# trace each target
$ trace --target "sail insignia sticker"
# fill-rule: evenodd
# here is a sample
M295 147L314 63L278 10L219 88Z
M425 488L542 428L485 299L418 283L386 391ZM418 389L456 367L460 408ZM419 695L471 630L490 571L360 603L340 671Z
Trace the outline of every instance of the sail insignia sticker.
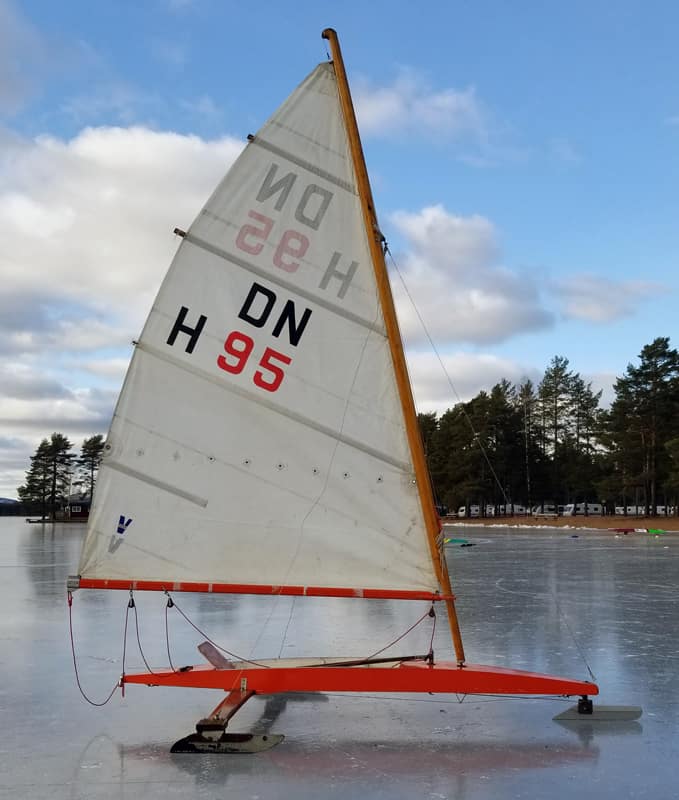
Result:
M126 519L124 515L120 515L117 527L117 533L121 535L125 533L127 528L132 522L132 518Z

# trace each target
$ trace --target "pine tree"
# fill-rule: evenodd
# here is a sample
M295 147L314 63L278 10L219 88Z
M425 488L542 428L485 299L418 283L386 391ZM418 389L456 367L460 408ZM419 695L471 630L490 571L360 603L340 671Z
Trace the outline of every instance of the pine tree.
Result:
M80 455L76 461L77 469L77 483L83 487L84 493L91 499L93 495L97 472L102 458L105 443L104 438L100 433L85 439L81 446Z
M675 508L677 504L677 497L679 494L679 436L671 439L664 444L670 459L671 468L666 483L667 487L670 491L671 503Z
M612 406L610 417L610 437L618 462L618 471L624 470L624 481L642 489L646 513L656 513L659 490L669 478L672 466L669 452L665 445L679 434L679 354L670 344L669 337L659 337L643 348L639 356L640 364L636 366L629 364L625 373L615 384L616 398Z
M552 491L557 496L561 496L561 478L560 447L563 443L568 429L568 421L572 405L571 390L574 374L568 371L569 362L567 358L560 356L554 356L549 365L538 388L538 394L542 415L542 433L543 453L551 458L552 466Z
M18 488L17 493L21 501L36 507L43 518L47 516L48 510L48 501L50 496L51 476L50 466L51 462L49 451L50 447L50 441L45 438L39 444L34 455L30 459L31 465L26 474L26 483Z
M599 405L603 390L595 393L592 389L591 382L586 383L577 372L573 377L570 388L572 401L571 410L571 431L576 450L591 456L594 446L594 441L600 426L600 414Z
M519 408L516 388L504 378L491 389L489 409L489 434L487 446L488 469L491 474L490 491L496 506L517 503L522 504L526 502L527 494L527 484L526 477L521 469L517 469L517 465L521 464L524 447L522 431L523 423L523 409Z
M53 518L68 496L74 456L71 452L72 444L65 435L54 432L49 439L43 439L31 459L31 466L26 475L26 483L18 489L19 497L24 501L39 504L42 515L46 516L49 511Z
M50 501L54 511L68 499L74 458L74 454L70 452L73 446L67 437L59 433L52 433L49 449L51 474Z
M526 492L526 501L529 508L533 499L533 482L535 478L533 467L535 456L533 443L535 426L534 419L535 408L537 399L534 392L534 387L531 380L527 379L517 389L515 395L515 407L521 419L520 435L522 439L523 449L522 465L524 469Z
M432 436L429 454L430 468L436 496L451 509L470 504L470 498L475 498L479 495L481 467L479 461L480 451L475 443L471 425L467 416L467 407L460 403L447 411L440 417L437 430Z

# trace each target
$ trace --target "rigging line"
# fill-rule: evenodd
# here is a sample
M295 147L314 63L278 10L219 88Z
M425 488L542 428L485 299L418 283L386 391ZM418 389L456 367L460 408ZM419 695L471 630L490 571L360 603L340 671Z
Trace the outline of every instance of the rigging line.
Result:
M73 599L72 592L68 591L67 595L69 614L69 626L72 655L76 683L81 695L90 705L100 707L106 705L112 698L116 691L121 686L121 681L116 682L109 694L103 702L98 702L94 701L85 693L80 680L75 649L72 613L72 607ZM126 610L124 632L123 659L123 674L124 676L126 644L129 610L129 605Z
M500 578L495 583L495 588L501 591L520 596L529 597L532 599L541 598L543 599L550 598L554 601L560 621L563 622L571 637L592 680L596 683L597 680L587 660L585 653L569 623L568 619L559 602L558 595L553 591L543 593L506 589L502 584L505 578Z
M597 680L587 660L585 653L569 623L568 619L559 602L558 595L553 591L543 593L506 589L502 584L505 578L500 578L495 583L495 588L500 591L520 596L529 597L534 600L538 598L546 599L550 598L554 601L560 621L563 622L571 637L582 660L585 665L592 680L596 683Z
M139 623L136 602L133 607L135 620L136 636L138 646L141 657L146 668L149 673L153 675L157 674L149 665L142 648L140 638ZM130 591L131 599L132 597L132 591Z
M292 602L290 606L290 612L289 616L283 635L278 655L279 659L281 657L283 648L287 637L287 634L293 615L296 597L292 596Z
M392 664L391 670L397 668L405 662L418 661L427 661L428 656L424 654L419 655L401 656L397 656L374 659L369 659L362 658L349 660L331 661L327 661L323 660L316 664L310 664L309 668L348 667L361 666L379 664Z
M593 682L597 684L597 680L587 660L584 650L581 646L570 624L566 615L562 610L557 596L555 592L552 592L553 598L560 618L565 625L582 659Z
M412 631L416 627L431 615L431 609L424 614L402 634L397 638L377 651L366 657L365 661L372 659L376 656L385 651L400 641ZM432 643L433 641L433 634L432 636ZM431 653L431 646L430 651Z
M328 697L377 700L390 701L416 702L440 705L458 705L463 701L457 700L430 699L418 697L403 697L383 694L379 695L370 695L363 693L334 693L324 692L323 694ZM572 698L559 696L547 695L528 696L524 695L502 695L469 693L462 696L463 699L474 698L474 703L493 702L505 700L510 701L518 700L523 701L545 701L565 703L572 703Z
M169 633L168 616L168 612L169 608L173 607L174 603L171 597L170 598L168 594L168 600L165 607L165 623L166 645L168 660L171 670L176 673L178 670L174 666L172 662L170 651Z
M257 637L250 649L250 656L255 651L274 613L277 609L280 603L282 595L275 595L275 600L270 606L268 616L261 626ZM292 610L294 607L294 596L291 606L290 616L288 620L288 627L292 616ZM285 631L281 645L279 655L282 650L285 639L285 635L287 632L287 625ZM246 661L248 659L241 659Z
M166 607L166 626L167 624L167 608L174 607L190 626L194 628L208 642L237 661L241 661L259 667L270 668L270 665L265 664L239 656L223 647L210 638L206 633L196 626L174 601L166 590L166 594L168 597L168 603Z
M433 619L432 628L429 650L430 657L433 662L433 643L435 635L437 618L435 609L433 604L433 602L429 612L429 616Z
M505 501L505 505L510 505L509 499L501 482L498 477L471 419L457 390L444 364L439 351L435 344L426 324L408 288L404 278L394 257L386 242L384 242L384 250L389 256L403 287L428 341L438 361L450 387L456 398L463 415L468 423L473 435L474 440L478 446Z

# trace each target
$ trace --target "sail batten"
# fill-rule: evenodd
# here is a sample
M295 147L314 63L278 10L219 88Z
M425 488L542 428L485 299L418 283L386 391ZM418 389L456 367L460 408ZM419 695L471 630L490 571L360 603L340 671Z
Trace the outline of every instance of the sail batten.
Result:
M232 253L217 247L188 232L184 237L184 241L202 249L220 258L286 290L291 291L308 301L318 305L323 308L380 335L386 338L386 332L378 320L371 320L361 317L342 307L330 302L314 293L305 291L276 275L259 268L254 264Z
M174 495L198 506L205 507L208 505L208 500L202 497L197 496L184 491L180 488L160 481L150 475L131 468L123 464L119 464L110 460L106 464L107 468L118 472L148 485Z
M203 380L208 381L224 392L237 394L246 399L251 403L259 405L267 411L281 415L305 428L313 429L327 437L333 441L341 443L366 454L385 464L389 465L407 474L412 474L412 468L408 462L396 459L389 454L370 447L363 442L348 436L337 430L320 424L311 417L305 417L288 408L276 404L264 397L241 387L231 384L225 384L211 375L175 358L159 349L139 342L137 349L142 352L174 366L178 369L190 373ZM135 425L133 420L128 419L125 423L131 426ZM153 434L153 429L148 429L148 433ZM173 437L172 441L179 441ZM118 468L123 471L122 465ZM181 495L179 491L174 492Z
M256 145L303 169L308 172L322 178L340 188L344 189L352 194L356 195L357 191L354 185L316 166L297 157L293 154L278 147L259 136L252 136L249 140L251 144Z

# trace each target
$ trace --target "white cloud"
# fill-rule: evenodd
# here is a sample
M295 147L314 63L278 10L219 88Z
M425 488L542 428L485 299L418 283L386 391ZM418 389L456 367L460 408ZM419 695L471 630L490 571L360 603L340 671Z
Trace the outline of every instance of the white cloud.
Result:
M486 138L486 115L473 87L462 90L449 88L438 91L432 90L423 77L410 70L404 70L390 87L375 87L360 79L356 82L354 93L357 115L363 135L397 135L404 132L433 135L439 138L470 136L477 138Z
M30 459L40 441L55 431L63 433L69 437L77 449L84 439L96 433L105 433L110 421L117 391L112 389L80 388L72 389L39 362L19 363L5 363L0 368L0 496L14 497L17 487L23 483Z
M49 208L35 199L25 195L8 193L0 199L0 218L21 234L47 239L56 234L67 230L73 223L75 216L73 209L66 207Z
M2 396L0 402L10 401L37 400L44 398L52 400L58 398L68 398L72 395L64 386L54 379L33 371L25 364L16 364L4 362L0 368L0 376L2 388Z
M141 127L86 129L69 142L43 136L28 146L19 147L5 177L6 190L0 195L0 221L6 242L0 261L5 296L39 297L40 303L59 309L52 316L62 318L64 305L79 307L74 323L82 328L82 316L99 317L100 325L125 323L134 335L175 249L174 226L187 227L243 145L228 137L213 141L171 133L157 133ZM68 339L77 338L77 332L62 321L60 335ZM88 335L92 335L92 324L87 324Z
M636 280L618 281L587 273L582 273L554 283L553 287L563 307L564 317L584 320L596 323L608 323L634 314L640 302L661 292L667 292L666 288L656 283Z
M115 383L122 385L123 380L129 364L129 358L119 358L100 358L95 361L91 361L81 362L73 366L77 368L93 375L105 378Z
M595 372L593 373L583 373L582 377L585 382L592 384L592 389L595 393L601 390L602 394L600 404L601 408L609 408L615 397L614 384L619 376L614 373L608 372Z
M3 162L3 183L0 192L0 227L3 231L3 247L0 256L0 342L4 359L0 373L0 438L13 443L11 458L0 459L0 496L12 496L40 439L58 429L78 443L89 434L106 431L129 352L129 342L140 333L145 314L176 248L175 225L186 229L242 147L242 142L226 137L211 141L136 127L132 128L88 128L69 141L44 136L29 142L7 136Z
M449 342L482 344L497 343L519 333L547 328L553 324L552 315L541 307L535 281L498 264L499 250L495 230L491 222L480 216L460 217L447 212L441 205L421 209L418 213L396 212L390 219L406 239L406 252L395 259L408 291L435 342L439 345ZM399 308L399 317L405 340L412 347L422 342L425 335L418 317L400 281L396 277L393 282L395 298Z
M3 185L0 189L0 223L4 246L0 255L0 343L4 352L0 377L0 439L8 443L6 457L0 458L0 496L12 496L40 439L58 429L78 443L85 437L106 430L129 355L129 342L139 334L144 316L176 248L173 227L187 227L243 145L228 136L214 141L141 128L87 128L69 141L44 136L29 142L7 136L3 156ZM465 400L504 377L515 382L532 374L511 360L455 352L460 342L483 345L551 326L553 317L542 307L535 278L503 267L497 233L491 221L481 216L461 217L433 205L415 213L400 211L390 218L405 245L396 256L399 269L445 361L457 391ZM425 339L416 314L396 277L395 294L421 410L443 410L457 401L433 355L416 352ZM650 291L647 284L625 284L627 303L635 292ZM610 292L610 285L588 283L587 292ZM561 296L576 299L575 288L561 285Z
M481 216L462 217L449 213L440 205L427 207L416 213L400 211L394 212L390 218L399 230L406 236L411 250L428 261L439 263L445 262L451 277L467 280L470 267L487 269L497 260L499 252L494 225L489 220ZM416 262L412 266L416 268L423 265Z
M460 401L467 402L482 390L488 391L504 378L517 385L528 378L537 383L542 377L538 369L522 365L511 359L502 358L489 354L478 354L458 352L441 355L442 366L435 354L428 352L409 352L407 357L410 375L414 387L416 404L419 412L428 413L433 411L440 414Z
M3 398L0 404L0 420L4 423L11 421L15 431L39 430L44 431L61 430L65 432L98 429L102 423L110 422L110 412L112 408L106 408L109 413L103 418L101 404L102 396L94 390L83 390L75 392L65 391L63 397L59 398L52 397L46 398L37 397L14 399ZM113 395L109 394L106 399L112 399Z

